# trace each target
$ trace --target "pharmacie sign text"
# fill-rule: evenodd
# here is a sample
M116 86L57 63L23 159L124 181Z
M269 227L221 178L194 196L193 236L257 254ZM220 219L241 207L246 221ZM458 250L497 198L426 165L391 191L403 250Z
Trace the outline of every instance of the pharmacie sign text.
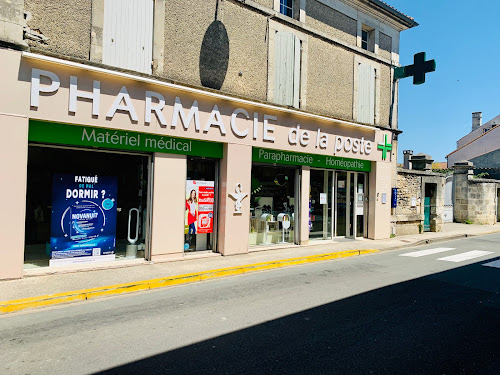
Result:
M167 105L167 101L161 93L145 90L144 97L144 122L147 127L155 117L160 127L173 129L179 127L188 130L191 126L198 134L207 134L211 132L218 132L223 138L230 131L238 138L275 143L275 126L278 120L276 116L258 112L250 113L242 108L237 108L232 111L228 125L223 118L217 104L214 105L206 121L202 122L200 116L200 110L196 99L192 102L190 107L186 107L179 97L171 98L171 104L168 105L169 111L163 110ZM300 129L300 124L288 130L288 143L291 147L304 148L311 144L318 150L326 150L329 144L333 141L333 155L340 153L358 155L370 155L374 147L371 140L356 137L326 134L319 128L315 131ZM77 111L77 104L79 100L90 101L92 105L92 116L96 118L102 115L101 102L101 81L93 80L92 91L78 89L78 76L70 76L69 91L68 112L74 115ZM58 91L61 85L60 77L51 71L32 68L31 75L31 107L35 109L40 107L40 97L42 93L46 96L55 95ZM139 119L136 109L126 86L122 86L109 108L106 108L106 120L112 120L117 112L128 114L132 123L138 123ZM126 135L110 134L95 134L95 141L102 144L124 144ZM132 136L127 142L133 147L138 140ZM165 112L171 113L171 117L165 118ZM168 147L175 148L170 142ZM93 133L89 136L94 138Z

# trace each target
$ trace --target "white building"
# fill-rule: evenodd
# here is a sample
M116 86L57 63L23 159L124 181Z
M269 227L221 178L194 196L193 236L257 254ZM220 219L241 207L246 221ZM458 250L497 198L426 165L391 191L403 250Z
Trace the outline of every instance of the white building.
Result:
M448 168L451 168L456 162L466 160L473 162L474 166L481 172L487 172L491 178L500 178L500 125L500 114L481 126L482 112L476 112L472 114L472 131L457 141L457 149L447 155Z

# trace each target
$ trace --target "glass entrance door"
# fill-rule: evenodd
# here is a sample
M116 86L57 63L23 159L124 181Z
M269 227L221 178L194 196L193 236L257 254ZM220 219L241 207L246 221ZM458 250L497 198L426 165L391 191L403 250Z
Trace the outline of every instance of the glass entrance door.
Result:
M356 237L365 237L366 229L365 230L366 222L365 216L366 206L366 175L363 173L357 173L356 189L356 203L355 201L356 209L356 219L355 224L356 228Z
M364 237L366 232L366 196L367 192L366 173L350 172L336 172L335 196L336 218L335 233L337 237L347 237L351 238L360 237Z
M348 172L336 172L336 192L335 196L336 212L336 237L346 236L347 232L348 224L347 216L348 212L347 208L348 200L347 194L348 190Z
M332 182L333 172L325 170L311 170L310 179L310 207L309 211L310 225L310 239L332 239Z

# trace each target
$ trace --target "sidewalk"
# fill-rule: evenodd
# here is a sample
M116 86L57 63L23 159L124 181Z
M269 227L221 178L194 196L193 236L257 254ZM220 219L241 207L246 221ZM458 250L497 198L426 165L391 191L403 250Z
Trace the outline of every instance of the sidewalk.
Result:
M281 260L302 257L309 257L319 259L318 255L327 253L346 252L342 254L324 258L324 259L362 254L346 251L373 249L381 251L416 246L424 244L454 239L500 232L500 225L487 226L452 223L446 223L443 232L428 232L418 235L404 236L381 240L356 239L356 240L341 239L325 242L320 242L316 245L287 247L261 251L252 251L247 254L223 257L218 254L210 253L199 255L187 255L181 260L155 264L143 261L117 261L112 268L81 268L66 268L58 270L51 274L36 275L32 273L23 279L15 280L0 281L0 301L5 301L92 289L106 287L112 285L139 282L145 280L174 277L180 275L199 273L228 268L239 268L258 263L271 262L275 264ZM244 272L227 272L205 278L217 277ZM172 285L177 283L172 283L163 285Z

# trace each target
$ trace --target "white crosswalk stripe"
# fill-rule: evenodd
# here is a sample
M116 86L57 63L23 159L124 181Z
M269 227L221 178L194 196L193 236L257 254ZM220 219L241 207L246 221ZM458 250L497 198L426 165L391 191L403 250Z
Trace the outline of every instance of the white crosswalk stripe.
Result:
M494 252L485 251L473 250L474 251L470 251L463 253L459 254L441 258L438 258L438 260L453 262L460 262L480 257L491 254Z
M483 264L483 266L498 268L500 268L500 260L497 260L495 261Z
M412 252L403 254L400 254L400 256L415 257L420 257L433 254L444 252L448 251L455 250L455 248L435 248L433 249L429 249Z
M477 258L486 256L495 253L490 251L472 250L449 256L437 258L439 260L457 263ZM435 248L422 250L401 254L398 256L402 256L415 258L438 254L451 251L457 248L438 247L440 248ZM496 268L500 268L500 260L499 260L484 264L482 265ZM433 256L434 260L436 260Z

